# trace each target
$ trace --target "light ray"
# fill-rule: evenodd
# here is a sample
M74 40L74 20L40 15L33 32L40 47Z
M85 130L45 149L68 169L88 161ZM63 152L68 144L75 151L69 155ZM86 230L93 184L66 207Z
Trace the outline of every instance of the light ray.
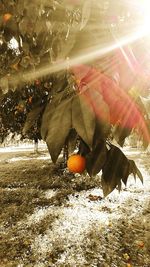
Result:
M95 46L91 48L85 53L76 57L71 58L63 61L61 63L60 61L56 62L52 65L52 64L44 66L37 70L19 74L19 77L15 76L13 77L13 81L11 81L11 84L16 85L22 82L29 82L34 81L34 80L60 71L66 69L70 68L73 66L80 64L91 62L98 59L119 48L125 45L130 44L145 36L149 34L150 30L149 28L148 30L143 27L140 28L126 36L119 38L116 37L117 42L112 42L108 45L104 47Z

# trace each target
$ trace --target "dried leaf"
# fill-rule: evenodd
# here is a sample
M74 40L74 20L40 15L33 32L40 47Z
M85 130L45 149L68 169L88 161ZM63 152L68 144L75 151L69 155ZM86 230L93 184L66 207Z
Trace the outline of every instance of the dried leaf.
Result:
M138 247L143 248L145 245L143 241L138 241L137 243Z
M90 194L89 197L88 195L89 200L94 201L102 200L102 197L100 196Z
M95 129L95 116L92 107L88 105L86 101L83 96L79 95L80 96L76 96L73 98L72 107L72 127L76 130L78 134L89 147L92 147L94 131Z

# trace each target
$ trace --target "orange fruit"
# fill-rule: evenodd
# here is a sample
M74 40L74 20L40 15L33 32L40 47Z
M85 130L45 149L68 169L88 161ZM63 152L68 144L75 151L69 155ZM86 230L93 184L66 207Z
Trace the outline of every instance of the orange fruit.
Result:
M80 155L76 154L71 156L70 156L67 162L67 166L70 172L77 173L82 173L85 169L86 165L86 161L84 157Z
M30 96L28 100L28 101L31 105L32 101L32 96Z
M40 85L40 80L36 79L38 80L35 80L35 83L37 86Z
M139 241L138 244L139 247L142 248L144 247L144 242L143 241Z
M18 64L19 62L16 63L11 65L11 68L16 70L17 72L18 70Z
M3 15L3 21L6 22L9 20L11 20L9 19L13 16L11 15L13 14L7 13Z

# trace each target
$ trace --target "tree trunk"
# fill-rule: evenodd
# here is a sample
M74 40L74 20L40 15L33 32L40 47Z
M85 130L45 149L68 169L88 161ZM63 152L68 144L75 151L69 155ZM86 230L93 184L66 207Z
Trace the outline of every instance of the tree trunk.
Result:
M38 153L38 139L35 138L34 141L34 153Z
M67 166L68 154L68 145L66 142L65 145L63 149L63 162L65 168Z

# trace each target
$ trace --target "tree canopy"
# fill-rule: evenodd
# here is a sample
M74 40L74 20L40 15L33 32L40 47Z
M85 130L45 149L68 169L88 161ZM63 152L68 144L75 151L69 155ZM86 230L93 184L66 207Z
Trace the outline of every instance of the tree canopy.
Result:
M139 95L145 96L149 95L149 71L146 59L150 56L141 38L135 42L138 23L142 23L140 14L133 12L133 5L127 5L125 1L118 1L114 6L113 1L90 1L66 0L62 1L56 0L38 0L34 1L24 0L11 0L6 2L1 0L0 5L0 106L1 142L6 137L8 130L19 133L24 137L34 138L35 136L46 141L52 160L55 164L63 147L67 145L71 154L78 146L78 152L86 158L86 170L92 177L102 170L102 183L104 194L108 194L116 187L121 188L121 180L125 185L130 172L142 179L142 175L133 161L127 159L121 150L111 142L114 137L119 145L123 146L126 137L130 135L134 129L142 138L145 148L150 142L150 124L148 115Z

